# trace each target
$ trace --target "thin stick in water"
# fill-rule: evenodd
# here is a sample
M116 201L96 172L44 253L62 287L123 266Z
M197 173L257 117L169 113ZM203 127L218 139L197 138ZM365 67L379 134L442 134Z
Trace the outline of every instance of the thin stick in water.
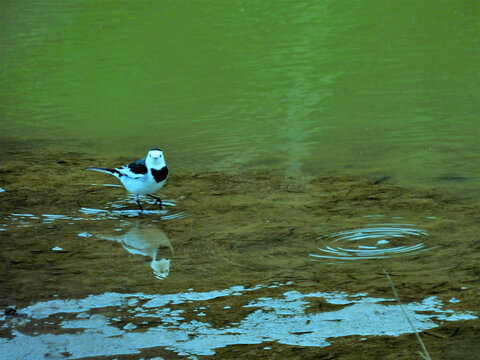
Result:
M419 352L420 355L423 359L428 360L432 360L420 336L416 327L410 318L399 298L399 297L393 282L388 272L384 269L383 271L387 278L393 291L395 298L401 309L404 315L408 321L417 338L417 339L421 346L423 350L423 353Z

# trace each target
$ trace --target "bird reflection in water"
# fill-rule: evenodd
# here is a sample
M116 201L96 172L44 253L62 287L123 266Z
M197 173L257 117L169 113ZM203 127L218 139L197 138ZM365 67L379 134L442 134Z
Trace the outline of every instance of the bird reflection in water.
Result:
M118 242L130 253L136 255L143 255L151 258L150 267L151 267L156 278L162 280L166 278L169 274L171 257L173 256L174 250L169 240L164 232L159 229L152 226L141 226L137 225L122 235L116 236L101 236L101 238Z

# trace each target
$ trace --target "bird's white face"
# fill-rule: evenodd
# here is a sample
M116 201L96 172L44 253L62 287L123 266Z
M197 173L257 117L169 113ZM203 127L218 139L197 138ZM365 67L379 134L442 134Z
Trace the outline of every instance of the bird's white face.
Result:
M146 159L146 162L147 166L157 169L161 168L166 165L165 164L165 160L162 151L158 149L153 149L148 152Z

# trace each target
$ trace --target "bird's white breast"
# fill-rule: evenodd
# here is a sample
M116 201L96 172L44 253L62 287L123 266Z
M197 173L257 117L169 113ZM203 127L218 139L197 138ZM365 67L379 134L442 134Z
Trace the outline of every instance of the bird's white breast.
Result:
M152 194L159 190L163 185L166 182L164 181L157 183L153 177L149 170L146 174L141 177L137 178L133 178L126 176L122 176L120 179L125 188L130 192L134 194L141 195Z

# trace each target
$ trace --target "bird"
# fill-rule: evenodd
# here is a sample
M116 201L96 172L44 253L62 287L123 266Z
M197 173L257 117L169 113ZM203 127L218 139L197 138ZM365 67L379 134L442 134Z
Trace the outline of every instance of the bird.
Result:
M159 208L162 209L162 199L152 194L156 192L164 185L168 177L169 173L162 150L155 148L148 151L147 156L122 167L112 169L97 167L87 167L86 170L98 171L112 175L118 178L127 191L135 195L135 199L140 209L140 213L143 213L143 208L139 199L139 195L146 195L157 200L154 204L159 204Z

